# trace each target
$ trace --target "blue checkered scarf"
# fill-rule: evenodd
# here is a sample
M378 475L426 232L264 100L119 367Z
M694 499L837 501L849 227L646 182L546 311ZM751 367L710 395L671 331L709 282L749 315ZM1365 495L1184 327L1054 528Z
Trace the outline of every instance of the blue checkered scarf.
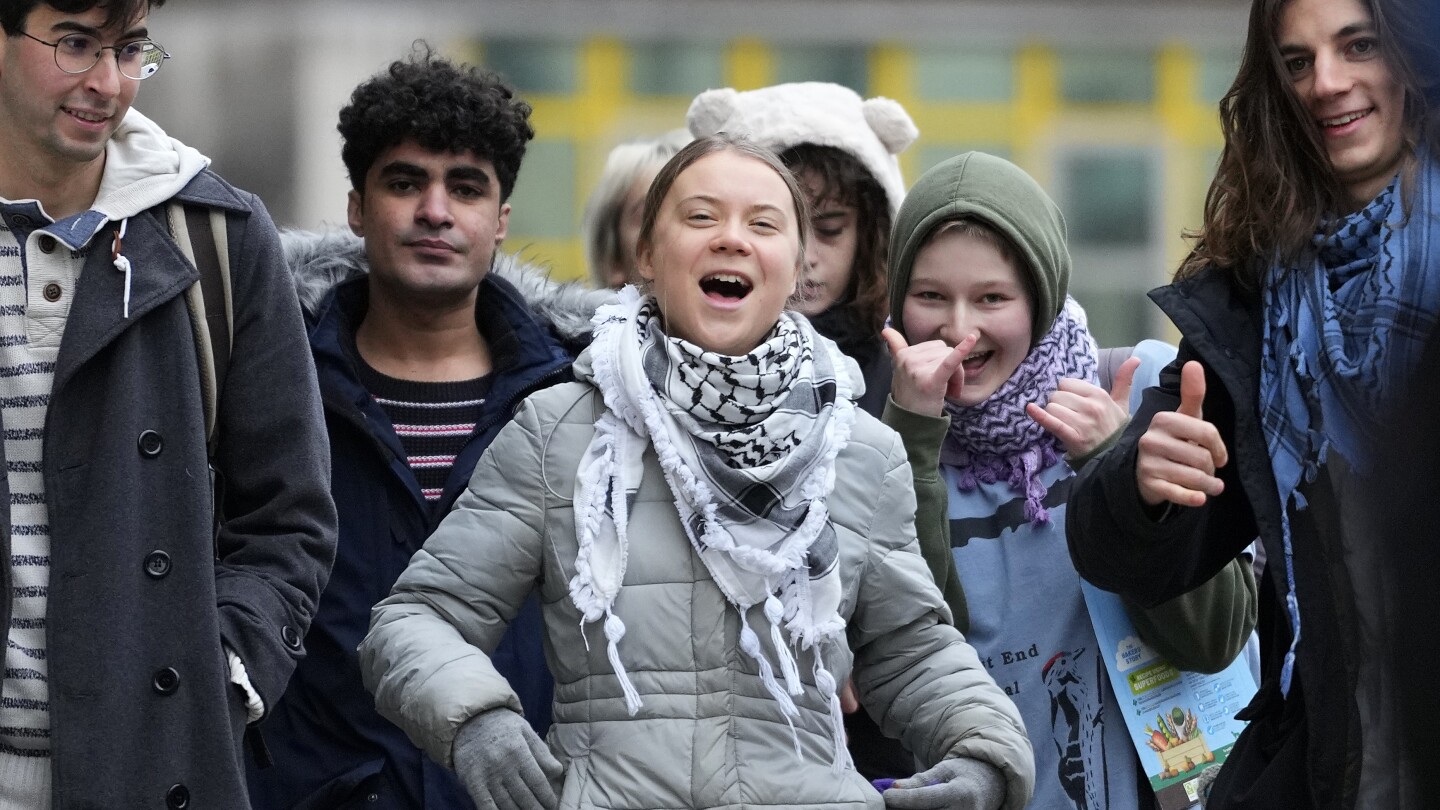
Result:
M1281 501L1284 556L1289 592L1286 599L1294 633L1282 670L1282 691L1288 694L1301 628L1295 590L1289 512L1307 507L1297 487L1314 480L1330 452L1338 453L1361 475L1368 473L1379 426L1375 417L1394 403L1415 366L1440 313L1440 166L1426 156L1420 163L1411 211L1406 216L1398 177L1366 207L1347 216L1316 237L1310 267L1272 265L1263 285L1265 319L1261 360L1260 415Z

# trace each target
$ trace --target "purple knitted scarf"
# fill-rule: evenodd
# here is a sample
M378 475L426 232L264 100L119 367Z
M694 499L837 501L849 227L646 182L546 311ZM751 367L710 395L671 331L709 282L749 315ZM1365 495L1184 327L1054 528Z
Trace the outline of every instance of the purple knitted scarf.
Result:
M1042 502L1048 490L1039 480L1039 473L1064 457L1060 442L1025 413L1024 404L1034 402L1043 406L1057 389L1060 379L1069 377L1096 383L1097 347L1089 332L1084 311L1074 299L1067 297L1065 305L1048 333L1032 349L1010 378L984 402L967 408L947 403L945 408L952 421L941 450L940 463L956 468L960 492L971 492L982 483L1005 482L1026 496L1025 517L1035 525L1048 524L1050 517Z

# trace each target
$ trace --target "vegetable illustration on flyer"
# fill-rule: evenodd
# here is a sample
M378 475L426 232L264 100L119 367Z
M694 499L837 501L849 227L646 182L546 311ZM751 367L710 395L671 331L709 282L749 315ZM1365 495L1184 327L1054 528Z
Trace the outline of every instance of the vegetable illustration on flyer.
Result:
M1198 801L1197 783L1202 770L1222 764L1246 724L1233 717L1252 700L1258 686L1242 655L1220 673L1209 675L1179 670L1144 643L1129 619L1119 597L1082 582L1082 588L1108 674L1141 763L1162 810L1186 809Z

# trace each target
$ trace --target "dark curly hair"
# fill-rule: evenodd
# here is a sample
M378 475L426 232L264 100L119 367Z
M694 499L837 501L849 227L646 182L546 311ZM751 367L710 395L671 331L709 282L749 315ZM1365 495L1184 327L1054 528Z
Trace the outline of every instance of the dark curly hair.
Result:
M3 0L0 4L0 24L7 36L14 37L23 33L24 25L31 12L39 5L47 5L57 11L68 14L78 14L87 12L98 5L106 10L103 28L121 26L146 14L152 9L162 6L166 0Z
M435 54L422 42L410 58L393 62L387 70L356 87L347 106L341 109L338 128L343 142L341 155L355 190L363 194L366 174L380 153L410 138L426 149L459 153L468 150L492 163L501 188L501 200L509 199L528 143L535 135L529 122L532 106L515 96L513 90L496 75L482 68L454 63Z
M834 305L847 310L853 323L862 325L867 334L879 335L888 312L889 297L887 286L886 263L892 219L886 191L857 158L842 149L810 143L801 143L779 153L780 160L798 177L811 172L814 188L804 188L812 203L818 207L823 201L856 208L857 242L849 285Z

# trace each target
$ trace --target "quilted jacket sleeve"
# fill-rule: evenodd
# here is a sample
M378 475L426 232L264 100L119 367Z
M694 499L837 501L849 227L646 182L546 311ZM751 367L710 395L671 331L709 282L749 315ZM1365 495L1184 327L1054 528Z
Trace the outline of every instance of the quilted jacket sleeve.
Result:
M945 603L919 551L915 530L915 502L911 471L901 439L892 433L893 442L885 451L887 470L867 535L870 539L869 557L858 590L856 606L848 632L855 659L853 678L861 701L887 734L897 736L926 764L959 755L986 761L1005 774L1007 783L1006 810L1018 810L1027 804L1035 786L1033 752L1017 709L990 676L960 632L947 621Z
M460 726L479 713L499 706L521 711L520 701L488 658L541 573L545 490L541 483L542 450L538 416L528 399L483 455L473 473L468 488L397 581L390 596L373 607L370 631L358 650L365 687L375 695L377 708L438 762L450 768L453 740Z

